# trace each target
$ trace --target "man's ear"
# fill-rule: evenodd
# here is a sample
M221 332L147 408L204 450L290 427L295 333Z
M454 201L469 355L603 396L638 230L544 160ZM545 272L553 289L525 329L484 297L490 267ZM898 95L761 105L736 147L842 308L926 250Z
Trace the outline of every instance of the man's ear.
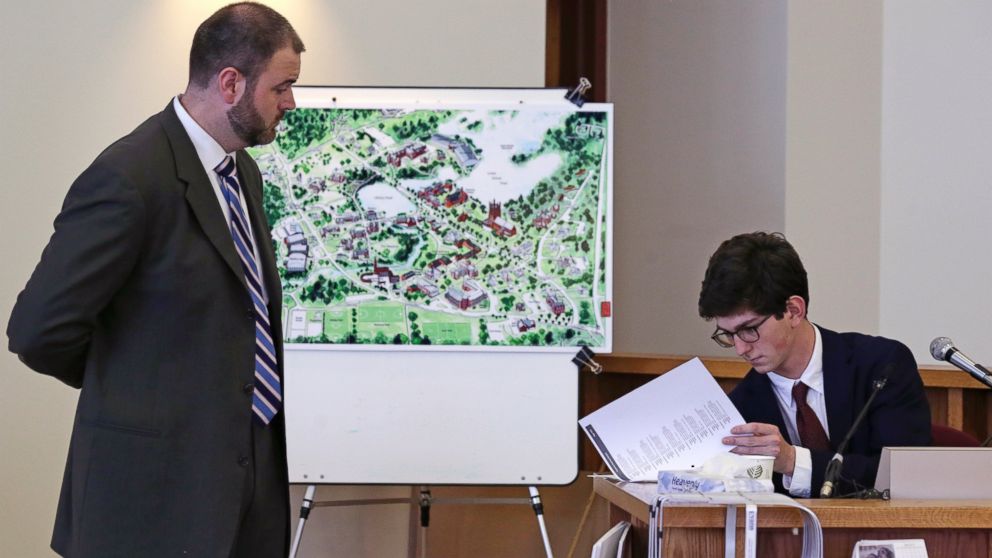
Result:
M246 84L245 76L237 69L233 67L225 67L217 74L217 89L225 104L232 105L236 104L244 93Z
M788 298L786 302L786 316L796 323L806 318L806 302L801 296L793 295Z

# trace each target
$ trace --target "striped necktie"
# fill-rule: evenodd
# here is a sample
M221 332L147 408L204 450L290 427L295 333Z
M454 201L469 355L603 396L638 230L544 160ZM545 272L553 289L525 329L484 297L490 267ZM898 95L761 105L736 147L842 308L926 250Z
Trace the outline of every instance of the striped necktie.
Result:
M239 258L241 262L249 292L254 306L255 326L255 365L252 407L255 418L264 425L268 424L282 407L281 385L277 370L274 342L272 338L267 306L262 295L261 280L251 236L249 222L242 206L240 188L237 178L234 158L229 155L214 169L221 181L223 194L228 206L230 215L230 229Z

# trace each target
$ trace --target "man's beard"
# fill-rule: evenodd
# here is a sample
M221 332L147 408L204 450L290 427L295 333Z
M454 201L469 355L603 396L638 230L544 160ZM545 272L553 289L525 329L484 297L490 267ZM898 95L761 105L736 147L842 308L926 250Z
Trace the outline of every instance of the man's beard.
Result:
M253 101L252 95L246 90L241 99L228 113L228 119L231 126L236 135L249 146L264 145L272 142L276 137L275 124L270 128L266 126Z

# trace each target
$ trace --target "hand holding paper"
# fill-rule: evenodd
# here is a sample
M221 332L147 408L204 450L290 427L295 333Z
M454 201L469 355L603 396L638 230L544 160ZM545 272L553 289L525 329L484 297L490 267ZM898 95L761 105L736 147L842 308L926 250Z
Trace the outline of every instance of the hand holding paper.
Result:
M777 426L763 423L748 423L742 425L734 426L731 430L732 436L724 437L723 444L730 446L734 446L731 452L741 455L754 455L771 456L775 458L774 471L782 474L791 475L795 467L795 448L783 438Z
M612 472L622 480L656 482L660 470L695 470L713 456L731 450L721 442L724 437L731 436L731 426L744 424L743 418L709 372L698 358L694 358L583 418L579 422Z

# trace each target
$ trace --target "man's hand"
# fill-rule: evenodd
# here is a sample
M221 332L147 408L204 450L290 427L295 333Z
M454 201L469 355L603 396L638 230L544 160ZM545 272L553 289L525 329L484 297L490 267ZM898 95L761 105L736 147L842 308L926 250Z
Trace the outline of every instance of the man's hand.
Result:
M792 475L795 467L795 448L784 440L778 428L774 425L762 423L749 423L733 427L731 431L735 436L726 437L721 441L726 445L736 446L730 452L742 455L760 455L771 456L775 458L773 469L777 473Z

